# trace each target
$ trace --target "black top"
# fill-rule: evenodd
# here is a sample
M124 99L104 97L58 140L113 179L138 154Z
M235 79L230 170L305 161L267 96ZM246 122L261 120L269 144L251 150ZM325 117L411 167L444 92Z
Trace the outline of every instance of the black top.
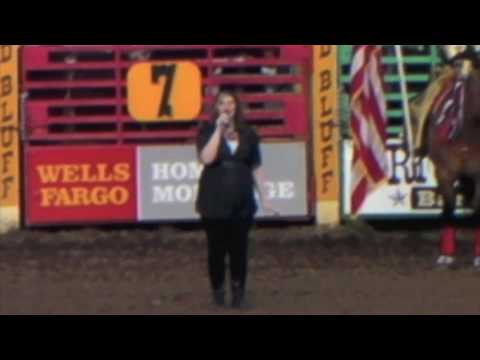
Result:
M203 219L245 219L252 218L257 210L254 194L254 180L252 171L261 165L261 157L259 143L259 138L254 129L246 125L239 133L239 141L237 149L233 155L225 140L222 136L216 160L211 164L204 167L200 178L196 208ZM197 139L197 154L201 152L208 142L215 131L215 125L207 123L200 128Z

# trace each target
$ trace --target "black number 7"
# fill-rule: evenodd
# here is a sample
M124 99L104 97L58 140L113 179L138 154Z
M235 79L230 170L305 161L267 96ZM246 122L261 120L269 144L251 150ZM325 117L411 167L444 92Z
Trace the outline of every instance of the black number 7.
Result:
M169 65L152 65L152 83L158 83L161 76L166 76L166 83L164 89L163 94L160 105L159 114L160 117L165 116L172 116L172 107L170 103L170 99L173 81L176 69L176 64Z

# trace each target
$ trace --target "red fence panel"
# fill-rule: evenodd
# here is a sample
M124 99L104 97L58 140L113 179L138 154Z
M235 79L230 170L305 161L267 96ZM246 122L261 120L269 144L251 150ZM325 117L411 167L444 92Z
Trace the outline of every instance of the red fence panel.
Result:
M25 141L32 145L91 143L134 144L174 142L193 142L199 121L206 121L216 93L223 88L238 92L245 107L245 119L256 127L262 137L306 138L308 134L311 47L302 45L132 45L43 46L23 46L22 51L22 90L28 95L25 106ZM193 121L175 123L169 122L139 123L129 116L126 103L127 96L126 75L130 66L139 61L188 60L195 62L201 68L203 89L203 110L201 115Z

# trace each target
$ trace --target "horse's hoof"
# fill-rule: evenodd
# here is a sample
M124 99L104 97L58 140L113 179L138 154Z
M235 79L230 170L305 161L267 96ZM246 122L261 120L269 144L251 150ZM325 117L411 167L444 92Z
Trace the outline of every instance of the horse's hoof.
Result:
M480 272L480 256L474 258L473 267L474 271L479 272Z
M455 257L442 255L437 260L435 266L436 269L440 271L448 270L452 270L455 269L456 262L455 261Z

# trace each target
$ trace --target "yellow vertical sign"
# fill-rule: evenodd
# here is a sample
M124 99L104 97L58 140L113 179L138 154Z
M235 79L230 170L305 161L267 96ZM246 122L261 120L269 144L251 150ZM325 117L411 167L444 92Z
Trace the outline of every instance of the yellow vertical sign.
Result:
M339 149L340 145L338 95L337 45L314 45L313 52L314 56L313 77L313 90L312 94L313 104L313 121L314 163L316 183L317 205L316 210L317 224L337 224L340 220L340 196Z
M0 45L0 233L12 228L18 228L20 224L19 167L19 138L18 134L19 122L19 102L18 45Z

